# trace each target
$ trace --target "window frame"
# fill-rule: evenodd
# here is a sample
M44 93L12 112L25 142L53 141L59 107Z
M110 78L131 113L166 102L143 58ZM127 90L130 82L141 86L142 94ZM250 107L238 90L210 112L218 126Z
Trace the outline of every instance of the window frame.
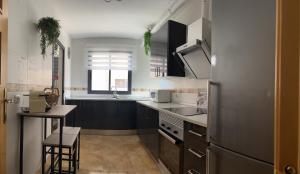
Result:
M107 90L92 90L92 71L94 70L88 70L88 94L113 94L114 90L111 89L111 71L113 70L109 70L109 81L108 86L109 84L109 88L108 92ZM118 94L123 95L131 94L132 84L132 71L130 70L128 70L128 90L126 91L117 91Z

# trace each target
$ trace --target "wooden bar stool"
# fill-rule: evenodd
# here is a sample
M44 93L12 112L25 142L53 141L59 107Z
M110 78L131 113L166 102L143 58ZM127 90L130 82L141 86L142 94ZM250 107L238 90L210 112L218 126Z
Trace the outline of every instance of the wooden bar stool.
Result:
M55 169L57 165L59 162L58 157L58 153L54 151L59 147L59 134L52 134L43 141L42 146L42 174L45 174L46 155L49 154L51 155L51 162L50 166L46 171L46 173L54 173L58 173L58 170ZM68 150L68 152L63 152L63 156L62 160L64 161L68 161L69 165L67 170L63 170L62 173L75 174L76 174L77 168L77 152L78 146L77 148L78 142L77 143L78 137L78 135L74 134L63 134L63 137L62 148ZM49 148L49 150L46 149Z
M77 167L79 170L80 162L80 134L81 128L79 127L63 127L63 134L67 134L66 135L68 134L77 135ZM59 130L57 129L52 133L57 134L59 133Z

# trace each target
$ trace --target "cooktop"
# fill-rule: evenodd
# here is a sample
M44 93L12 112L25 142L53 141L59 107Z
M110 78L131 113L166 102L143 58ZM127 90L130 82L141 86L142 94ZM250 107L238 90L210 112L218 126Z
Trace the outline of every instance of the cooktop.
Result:
M180 107L176 108L164 108L164 109L177 114L185 116L192 116L196 115L207 114L207 110L206 108L202 108L188 107Z

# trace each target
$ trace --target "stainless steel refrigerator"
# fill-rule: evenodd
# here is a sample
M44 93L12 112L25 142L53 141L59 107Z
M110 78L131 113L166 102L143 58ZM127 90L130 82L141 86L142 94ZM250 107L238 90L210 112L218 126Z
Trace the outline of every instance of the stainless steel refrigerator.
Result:
M275 75L275 32L276 0L212 0L212 75L211 82L209 86L209 106L208 129L208 138L211 144L208 150L208 174L273 174L274 146L274 97Z

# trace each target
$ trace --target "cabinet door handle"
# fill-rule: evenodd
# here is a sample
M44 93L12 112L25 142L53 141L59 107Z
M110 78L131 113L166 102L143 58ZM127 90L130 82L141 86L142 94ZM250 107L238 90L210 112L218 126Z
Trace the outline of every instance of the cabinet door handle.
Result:
M188 149L189 152L193 154L199 158L202 158L206 155L204 154L200 154L191 149Z
M189 171L188 169L188 174L202 174L196 170L192 169L190 169Z
M193 130L189 130L188 132L199 137L202 137L205 136L199 133L194 132Z

